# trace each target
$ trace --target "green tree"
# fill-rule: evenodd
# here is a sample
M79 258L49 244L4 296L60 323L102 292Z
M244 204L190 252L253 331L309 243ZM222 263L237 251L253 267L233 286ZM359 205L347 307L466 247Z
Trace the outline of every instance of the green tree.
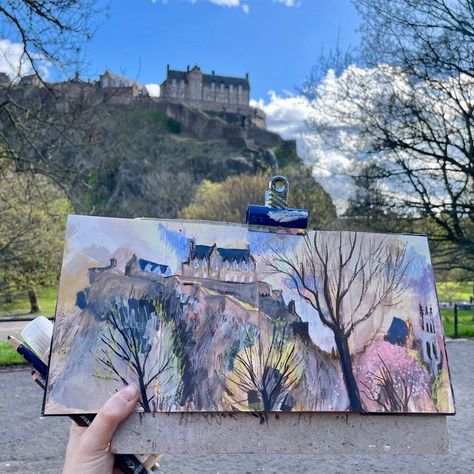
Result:
M221 182L213 182L206 180L199 186L192 202L180 212L180 217L192 219L202 219L235 222L244 222L246 211L249 204L263 204L264 192L271 177L270 172L252 175L247 174L232 176ZM310 226L320 228L329 226L336 220L336 210L330 196L314 179L309 169L301 166L296 166L280 171L289 180L289 206L295 208L303 208L308 210L310 215Z
M5 159L0 165L0 278L2 282L0 286L0 295L7 299L16 293L27 292L30 302L30 311L34 313L40 311L36 290L36 286L49 286L56 282L59 274L66 217L70 207L67 200L53 183L43 176L15 172Z

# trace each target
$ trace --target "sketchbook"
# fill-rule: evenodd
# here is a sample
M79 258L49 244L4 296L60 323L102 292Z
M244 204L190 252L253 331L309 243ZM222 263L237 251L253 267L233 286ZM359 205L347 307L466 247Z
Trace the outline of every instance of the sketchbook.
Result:
M130 382L137 384L141 392L137 412L230 412L238 411L410 413L455 413L441 320L426 236L339 232L278 233L252 229L242 225L172 220L124 219L72 215L68 220L44 407L45 415L95 413L109 396Z

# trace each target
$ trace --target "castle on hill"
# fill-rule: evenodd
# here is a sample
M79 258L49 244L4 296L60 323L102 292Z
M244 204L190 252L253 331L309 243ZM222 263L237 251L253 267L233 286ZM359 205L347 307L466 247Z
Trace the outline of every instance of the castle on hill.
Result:
M59 99L58 106L67 109L69 105L68 101L79 99L89 104L95 104L104 101L112 104L125 105L137 103L156 103L185 106L218 116L231 123L245 127L253 125L266 130L265 115L263 111L250 106L250 87L248 74L243 77L235 77L219 75L213 71L209 74L203 73L197 65L192 68L188 66L186 70L171 69L168 64L165 80L160 84L160 97L152 97L144 84L113 73L107 70L95 81L83 81L77 73L71 80L52 83L47 83L35 74L23 76L19 81L12 83L6 73L0 73L0 95L2 89L16 92L30 98L36 91L37 95L46 90L52 91Z

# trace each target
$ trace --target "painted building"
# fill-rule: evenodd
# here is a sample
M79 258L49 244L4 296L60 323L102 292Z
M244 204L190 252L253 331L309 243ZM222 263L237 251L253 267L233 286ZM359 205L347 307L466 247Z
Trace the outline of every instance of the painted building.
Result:
M442 360L435 329L434 319L432 313L432 307L423 307L420 303L419 308L421 323L421 328L422 330L420 336L422 347L422 359L427 366L432 376L436 377L438 375L441 365Z
M234 249L218 248L215 244L211 246L201 245L197 245L191 241L189 255L187 260L182 263L182 276L186 277L203 278L232 282L238 282L245 283L256 282L256 263L254 258L250 253L249 247L242 249Z
M139 258L138 263L139 267L142 272L154 274L156 275L168 277L172 275L171 270L169 266L163 264L159 264L151 261Z

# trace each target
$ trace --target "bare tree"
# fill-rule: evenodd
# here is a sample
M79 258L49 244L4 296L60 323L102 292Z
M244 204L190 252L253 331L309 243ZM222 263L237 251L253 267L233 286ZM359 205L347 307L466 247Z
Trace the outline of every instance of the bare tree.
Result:
M375 387L372 387L362 381L361 383L367 391L364 392L368 399L374 401L383 408L386 412L409 412L408 405L413 393L414 380L412 377L408 379L402 378L396 380L383 360L379 357L383 366L379 373L372 373Z
M234 368L232 373L225 376L229 391L238 391L247 397L242 400L236 400L235 404L246 408L250 407L256 411L291 410L292 404L291 390L297 385L300 375L300 369L301 361L295 340L290 340L289 328L287 324L280 328L276 322L272 328L271 335L265 335L262 329L258 335L247 334L245 347L235 357L233 364Z
M474 94L474 59L472 52L474 45L474 8L471 0L402 0L398 1L376 0L355 0L362 18L362 38L361 57L367 67L363 69L349 67L335 79L336 85L329 94L315 82L307 85L305 93L318 112L339 123L348 130L357 130L357 153L379 165L380 173L372 178L379 181L387 197L386 207L403 215L410 211L419 221L419 227L427 224L423 231L429 231L436 246L436 262L440 268L461 268L472 271L474 267ZM323 130L313 123L325 141L334 141L334 129ZM341 133L341 141L348 141Z
M159 404L158 395L160 394L159 379L161 375L168 371L173 378L172 370L174 362L173 354L164 342L165 336L164 322L159 311L160 305L156 302L141 300L130 300L124 301L118 300L106 316L107 323L100 337L105 347L101 348L97 360L109 373L113 379L126 385L133 381L137 383L141 393L139 403L145 412L150 412L153 404L154 410ZM166 385L169 380L165 380L162 385ZM132 372L132 378L128 375Z
M83 46L92 36L97 26L95 22L98 13L103 10L104 2L89 0L47 0L43 1L27 0L9 0L0 4L1 32L2 36L18 42L22 45L23 50L20 65L25 64L41 77L43 64L48 64L62 69L73 66L77 68ZM25 71L18 69L18 76L22 75Z
M358 233L326 233L314 232L303 236L303 248L288 252L282 248L271 248L273 254L265 260L271 271L286 275L292 282L298 294L315 309L322 323L333 332L345 385L347 390L351 411L363 411L358 387L353 371L349 340L359 326L373 317L377 310L383 305L395 305L405 288L404 279L409 263L406 257L406 247L385 237Z

